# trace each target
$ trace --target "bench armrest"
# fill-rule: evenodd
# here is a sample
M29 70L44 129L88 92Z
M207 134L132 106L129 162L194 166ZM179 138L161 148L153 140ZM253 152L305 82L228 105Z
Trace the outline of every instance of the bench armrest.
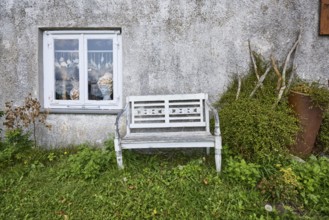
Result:
M215 136L219 136L221 135L220 130L220 125L219 116L217 111L211 104L207 99L206 103L213 115L215 120Z
M126 104L126 105L118 114L116 118L115 125L115 139L120 139L119 124L121 116L125 113L128 108L128 104Z

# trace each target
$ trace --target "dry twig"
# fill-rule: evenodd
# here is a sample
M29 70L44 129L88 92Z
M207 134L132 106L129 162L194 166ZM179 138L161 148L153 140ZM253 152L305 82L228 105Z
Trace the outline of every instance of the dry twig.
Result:
M301 37L301 33L300 32L298 38L292 48L289 52L286 58L282 73L283 83L285 83L286 71L291 55L295 50L297 47L300 41Z
M248 44L250 53L250 55L253 65L256 76L259 81L259 77L260 79L257 69L257 67L254 55L253 56L253 51L251 49L250 40L248 40Z
M286 72L288 64L290 60L291 54L294 52L298 45L300 41L301 37L301 33L300 32L298 38L289 52L286 58L282 73L282 84L279 92L278 97L274 105L273 106L274 109L280 101L284 92L286 88Z
M241 77L242 76L238 75L238 87L236 96L236 100L238 100L240 94L241 88Z
M261 87L263 82L270 71L271 67L270 66L268 67L267 68L265 72L259 79L254 89L251 93L249 97L249 98L253 97L258 88Z
M275 89L279 90L281 86L282 82L282 76L278 69L277 65L276 64L275 58L272 56L271 57L272 66L274 70L274 71L278 77L277 88Z

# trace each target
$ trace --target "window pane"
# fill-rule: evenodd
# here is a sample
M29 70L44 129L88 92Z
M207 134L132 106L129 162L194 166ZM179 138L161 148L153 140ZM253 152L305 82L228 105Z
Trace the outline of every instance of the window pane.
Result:
M79 100L79 39L54 39L54 55L55 61L54 59L55 81L55 100Z
M113 40L109 39L91 39L87 41L88 55L88 100L113 100Z

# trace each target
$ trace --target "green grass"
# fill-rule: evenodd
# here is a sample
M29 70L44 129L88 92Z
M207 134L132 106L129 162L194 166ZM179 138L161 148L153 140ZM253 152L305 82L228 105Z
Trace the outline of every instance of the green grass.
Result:
M278 211L268 212L263 208L267 202L267 198L261 194L256 187L247 187L237 181L233 181L225 175L225 162L224 165L224 172L218 175L215 170L213 155L207 156L202 152L198 151L188 154L177 151L154 155L141 154L136 152L124 151L124 162L126 166L124 170L117 170L114 152L104 152L110 159L104 170L100 170L97 176L92 178L76 175L70 171L73 163L80 163L69 158L75 157L76 150L69 150L63 149L50 151L42 150L34 150L33 158L5 167L0 172L0 219L137 219L257 219L274 219L286 216L290 219L295 217L299 219L315 216L324 216L316 211L305 211L301 214L292 214L288 211L280 215Z

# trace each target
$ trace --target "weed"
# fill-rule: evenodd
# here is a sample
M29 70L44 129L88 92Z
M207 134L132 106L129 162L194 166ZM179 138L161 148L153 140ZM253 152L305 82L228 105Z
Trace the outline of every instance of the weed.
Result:
M324 116L320 129L319 133L317 137L317 147L321 149L321 151L325 153L329 153L329 110L327 110L324 114Z
M321 156L318 160L315 156L311 156L307 162L308 163L299 163L295 162L293 165L295 172L298 177L298 180L302 187L300 190L300 194L302 198L304 204L313 206L317 206L321 208L326 214L329 214L329 209L325 209L325 207L329 207L329 159Z
M104 171L108 166L110 162L113 158L113 154L111 154L107 151L102 151L93 149L86 145L81 145L77 153L69 155L68 160L68 169L64 169L62 173L61 171L62 176L74 176L81 177L85 179L91 179L95 178L100 175L100 173ZM50 157L47 158L53 158L52 156Z
M8 166L9 165L13 165L14 163L23 161L26 153L32 147L33 143L29 138L29 134L27 133L24 134L21 129L13 129L7 131L3 142L0 146L0 167Z
M35 98L33 98L30 93L25 99L24 105L18 107L14 107L13 102L6 102L5 104L6 108L4 114L5 112L5 120L4 124L8 130L14 129L18 129L22 131L24 128L29 129L31 128L35 147L37 146L36 139L36 129L37 125L41 124L45 126L45 127L49 129L52 127L46 122L47 114L45 113L41 113L40 108L41 110L41 105L39 101Z
M272 202L279 203L277 202L286 203L292 203L290 202L296 203L297 201L298 190L301 186L298 181L297 176L294 172L291 167L289 167L285 168L281 167L278 172L274 174L268 178L263 178L259 183L257 187L258 187L262 194L263 194L268 198L270 202Z
M24 105L18 107L14 107L13 102L5 102L5 111L0 114L5 116L5 121L3 124L5 125L6 129L4 140L0 142L0 157L1 167L12 165L17 162L23 162L26 164L30 162L30 158L34 157L30 155L32 151L32 146L37 147L36 138L36 129L37 125L41 124L50 129L50 125L46 122L47 114L42 114L40 111L41 106L38 100L34 98L33 99L30 93L25 99ZM33 137L33 141L30 140L31 133Z
M235 158L235 160L231 156L229 159L225 161L225 168L223 171L225 175L226 178L237 183L241 183L246 186L250 188L255 187L257 182L258 182L261 177L259 169L261 167L257 164L252 163L248 163L243 159Z

